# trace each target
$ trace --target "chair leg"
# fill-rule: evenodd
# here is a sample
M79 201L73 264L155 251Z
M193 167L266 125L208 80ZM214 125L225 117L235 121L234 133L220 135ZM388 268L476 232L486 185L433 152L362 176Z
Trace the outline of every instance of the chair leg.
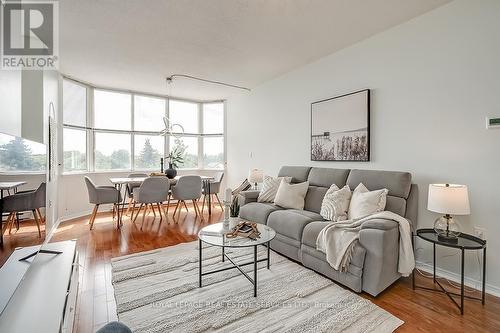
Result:
M188 208L185 201L184 200L182 201L186 210L186 212L189 212Z
M203 213L205 205L206 194L204 194L203 197L202 206L201 213L203 216Z
M170 204L171 195L169 192L167 202L167 206L165 216L167 216Z
M164 207L161 203L159 206L163 209L163 213L167 222L168 225L169 223L168 217L167 215L168 211L168 207L167 205L167 210L165 211Z
M89 223L90 225L90 230L92 230L93 226L96 216L98 210L99 204L96 204L94 207Z
M195 200L193 199L192 201L193 207L195 211L195 216L198 216L198 214L199 216L198 211L195 204Z
M135 223L138 216L139 216L140 212L144 205L144 204L141 203L138 210L137 211L137 212L134 219L133 218L133 223ZM146 211L146 208L145 209Z
M152 205L151 203L150 206L153 212L154 218L155 220L156 218L156 213L154 207L153 203Z
M112 217L114 221L115 218L115 205L113 204L112 213Z
M39 236L40 239L41 237L41 233L39 221L36 210L34 208L32 211L37 227Z
M133 201L131 211L131 213L130 218L132 222L134 214L135 213L136 203L137 202Z
M144 225L146 213L147 211L148 205L146 204L145 210L144 210L142 218L141 230L142 230Z
M42 216L41 212L39 208L36 209L36 210L40 219L40 222L43 224L45 224L46 220L45 222L45 217L42 217Z
M178 200L174 210L173 217L175 217L175 215L179 206L180 202L179 200Z
M162 214L160 206L160 203L156 203L158 211L160 218L160 223L162 220Z
M128 206L127 210L125 214L126 216L127 214L127 217L130 212L132 206L133 200L133 198L129 198Z
M220 201L218 194L216 192L215 196L219 205L221 209L222 211L223 209L223 207Z
M5 230L6 232L8 228L9 230L9 234L11 234L12 225L15 218L16 213L15 212L11 212L8 217L6 223ZM4 232L4 230L1 231Z

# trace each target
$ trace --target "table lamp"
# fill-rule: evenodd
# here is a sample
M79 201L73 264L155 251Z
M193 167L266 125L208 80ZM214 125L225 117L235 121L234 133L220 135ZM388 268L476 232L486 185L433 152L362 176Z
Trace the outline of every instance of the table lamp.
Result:
M257 183L262 183L263 181L264 174L263 170L257 169L251 169L248 176L248 180L250 183L254 183L254 189L257 190Z
M429 184L428 201L428 210L434 212L445 214L436 220L434 224L434 230L438 235L438 240L454 243L458 242L458 236L461 234L459 222L450 215L470 215L470 209L467 186L454 184Z

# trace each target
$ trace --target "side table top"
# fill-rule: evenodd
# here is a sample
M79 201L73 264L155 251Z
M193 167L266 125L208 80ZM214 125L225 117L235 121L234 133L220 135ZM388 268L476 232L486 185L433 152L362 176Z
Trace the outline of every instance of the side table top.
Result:
M458 237L457 243L453 243L444 241L438 239L438 235L433 229L429 228L419 229L416 232L417 236L427 241L444 246L449 247L461 249L482 249L486 247L486 240L481 239L475 236L463 233L461 233Z

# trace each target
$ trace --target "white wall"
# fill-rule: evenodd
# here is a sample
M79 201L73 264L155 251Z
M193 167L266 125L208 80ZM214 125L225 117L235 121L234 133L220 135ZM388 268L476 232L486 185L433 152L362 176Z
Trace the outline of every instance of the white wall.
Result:
M495 254L500 252L500 223L498 206L500 202L499 152L500 130L485 130L485 115L500 115L500 1L492 0L473 1L458 0L426 14L259 86L247 95L227 100L227 128L229 183L232 187L245 178L250 168L261 168L270 174L276 174L281 165L306 165L343 168L356 168L409 171L420 188L419 227L431 227L437 215L426 211L428 183L448 182L468 184L472 214L462 219L465 231L471 232L474 225L486 228L488 240L487 281L490 292L500 292L500 261L496 260ZM310 162L310 102L358 90L372 88L371 119L372 161L368 163L326 162ZM459 256L440 258L437 265L449 272L459 272ZM469 255L466 270L468 278L479 280L479 267L476 257ZM432 262L431 247L419 241L418 261ZM439 249L438 257L457 252Z

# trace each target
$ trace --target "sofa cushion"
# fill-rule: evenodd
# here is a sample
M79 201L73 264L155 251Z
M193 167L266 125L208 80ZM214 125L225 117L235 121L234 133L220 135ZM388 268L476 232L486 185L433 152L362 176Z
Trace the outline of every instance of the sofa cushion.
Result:
M304 209L308 211L314 212L319 214L321 209L321 205L324 197L328 189L328 188L325 187L309 186L308 192L307 192L305 200L305 204Z
M386 201L386 205L385 210L393 212L401 216L405 217L406 211L407 200L404 199L399 197L391 196L388 195Z
M384 188L379 190L370 191L365 187L363 183L360 183L353 192L352 195L349 207L348 218L351 219L361 218L378 212L382 212L386 208L387 196L388 190Z
M279 170L278 177L292 177L292 183L298 183L302 182L307 181L309 173L311 169L311 167L296 166L284 166Z
M320 168L314 167L310 170L308 178L310 185L324 187L329 188L333 184L337 185L341 189L346 183L347 178L349 174L349 169Z
M268 203L263 203L254 202L243 205L240 209L239 217L247 220L263 224L266 224L269 216L272 212L283 209L275 205Z
M366 170L358 170L354 169L350 171L347 182L351 189L356 188L361 182L371 191L385 188L389 191L388 195L400 197L405 199L408 198L411 186L411 174L406 172L388 171Z
M261 203L265 202L274 203L277 192L282 181L283 180L290 183L292 178L290 177L276 177L276 178L266 175L263 181L261 190L258 196L257 201Z
M316 221L309 223L304 229L302 237L302 243L310 247L316 248L316 243L317 237L320 232L329 222L327 221L319 222L321 221Z
M298 209L302 210L304 207L304 201L308 188L309 183L307 181L302 183L291 184L287 183L285 179L282 179L277 192L274 200L275 204L284 208L293 209Z
M278 210L280 211L275 211L270 214L268 220L267 225L272 228L278 233L298 241L300 242L302 238L302 233L305 226L309 223L315 220L316 217L321 220L322 218L316 213L300 210Z

